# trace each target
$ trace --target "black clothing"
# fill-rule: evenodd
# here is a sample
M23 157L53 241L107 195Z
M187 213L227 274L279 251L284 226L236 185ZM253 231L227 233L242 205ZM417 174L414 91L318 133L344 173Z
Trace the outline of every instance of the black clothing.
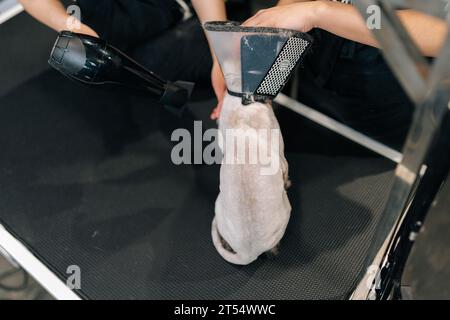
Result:
M182 17L181 9L175 0L77 0L77 4L81 7L82 21L96 31L100 36L119 49L126 51L135 46L169 29L179 22Z
M321 30L313 30L312 34L315 40L312 52L305 60L304 67L300 69L299 94L299 100L307 105L312 107L369 136L397 148L401 148L409 128L414 110L414 106L384 60L381 53L378 49L341 38Z
M350 41L321 30L313 30L311 33L315 40L312 50L299 70L299 100L304 103L374 138L398 148L402 146L411 121L414 107L397 80L388 67L378 49ZM199 21L195 18L183 22L179 5L173 0L78 0L82 12L83 22L90 26L111 44L126 52L149 69L169 80L182 80L198 82L209 82L212 63L208 46Z
M208 45L199 21L195 17L183 22L181 8L175 0L77 0L82 12L83 22L95 30L99 35L109 43L132 57L144 66L168 80L174 81L179 80L198 82L209 82L212 62Z

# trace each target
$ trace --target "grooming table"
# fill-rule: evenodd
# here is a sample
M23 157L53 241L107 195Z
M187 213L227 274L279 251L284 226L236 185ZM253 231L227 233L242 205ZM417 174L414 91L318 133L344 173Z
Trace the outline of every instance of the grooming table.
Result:
M283 109L278 112L287 142L287 153L293 185L288 194L293 207L292 217L278 257L272 258L263 257L249 266L235 266L224 261L215 250L211 240L210 229L219 182L219 167L198 165L174 166L169 155L174 144L169 140L173 129L182 127L192 130L194 120L203 120L205 130L215 125L207 118L214 101L202 99L191 104L186 117L179 119L148 101L93 90L74 84L52 70L46 69L30 75L23 70L25 80L0 93L0 225L0 245L54 295L59 298L118 299L348 299L365 272L365 260L393 180L394 163L371 153L315 125L289 110ZM33 29L13 24L35 25L28 17L21 15L0 29L0 38L13 37ZM69 275L66 270L75 264L81 271L81 289L73 292L63 285ZM43 40L34 64L44 64L40 57L51 44ZM0 51L0 55L7 56L25 44L15 43L11 44L18 47ZM49 39L55 34L39 28L39 39Z

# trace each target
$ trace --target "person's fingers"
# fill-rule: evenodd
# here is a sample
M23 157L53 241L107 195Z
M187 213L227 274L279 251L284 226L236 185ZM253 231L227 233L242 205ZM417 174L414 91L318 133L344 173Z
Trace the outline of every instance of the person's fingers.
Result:
M223 102L222 104L223 99L220 101L219 101L216 107L213 111L213 113L215 117L216 118L217 118L221 115L220 114L222 108Z
M213 120L217 120L220 116L221 111L223 104L223 98L218 101L218 105L216 107L213 111L211 115L211 119Z
M79 33L88 35L99 38L99 36L93 29L88 26L82 23L81 28L78 32Z
M210 116L211 120L216 120L217 107L215 108L214 108Z
M243 22L242 26L254 26L259 20L259 16L256 15L250 18Z
M219 118L222 106L223 101L226 93L226 84L225 79L219 64L215 61L213 65L212 71L211 74L211 80L213 89L218 101L216 108L212 111L211 116L210 116L212 120L215 120Z
M263 27L261 26L268 27L273 27L273 20L270 15L268 15L264 13L259 16L251 18L244 23L244 26L253 27Z
M266 27L270 27L270 25L267 20L259 19L254 19L254 20L247 22L249 23L244 26L253 27L262 27L262 26Z
M265 21L266 22L277 12L274 10L278 9L276 7L274 8L264 9L259 11L253 16L246 20L242 25L245 26L256 26L265 25Z
M217 120L219 118L220 114L220 109L217 105L216 109L215 107L211 115L211 120Z
M216 108L216 109L214 113L213 120L218 120L220 118L221 110L223 108L220 107Z
M257 21L259 18L263 13L262 11L258 11L257 13L242 23L242 26L252 26L255 21Z

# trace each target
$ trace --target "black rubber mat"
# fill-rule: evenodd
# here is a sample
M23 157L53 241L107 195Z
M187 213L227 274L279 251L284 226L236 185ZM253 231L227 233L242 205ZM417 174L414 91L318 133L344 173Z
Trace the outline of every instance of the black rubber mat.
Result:
M363 268L363 262L391 182L392 166L388 161L374 157L316 155L298 151L288 154L293 184L289 194L293 207L292 218L278 258L263 257L250 266L240 267L226 263L214 250L210 237L210 226L218 184L218 167L190 166L173 166L169 158L173 143L169 139L172 128L192 126L194 116L189 113L181 121L147 101L132 102L122 97L77 86L52 71L47 71L0 98L0 220L54 271L64 278L68 265L79 265L82 271L82 296L87 298L162 299L293 299L346 298L351 293ZM192 109L201 113L212 108L208 105L194 104ZM205 127L214 125L206 120Z
M46 61L49 55L48 48L52 46L56 38L56 33L38 22L29 17L26 13L21 13L12 19L0 25L0 71L0 95L2 95L24 81L38 74L47 68Z
M215 125L207 119L212 103L195 103L183 119L177 119L148 101L79 87L51 70L45 71L44 53L51 44L51 34L42 28L34 38L32 54L26 55L28 67L24 68L18 54L12 60L10 52L28 52L21 41L8 42L8 50L0 50L1 87L0 98L0 221L51 269L65 280L68 265L81 266L82 280L80 293L84 298L163 299L344 299L351 293L364 269L363 263L391 183L393 165L316 126L287 110L281 110L279 114L286 141L293 183L289 196L293 206L293 214L278 258L263 257L250 266L240 267L228 264L215 252L210 237L210 224L213 217L214 201L218 191L218 167L196 166L172 166L170 160L171 143L170 134L174 128L183 127L191 129L195 119L203 119L204 130ZM0 27L0 38L5 33L17 37L35 23L23 16Z

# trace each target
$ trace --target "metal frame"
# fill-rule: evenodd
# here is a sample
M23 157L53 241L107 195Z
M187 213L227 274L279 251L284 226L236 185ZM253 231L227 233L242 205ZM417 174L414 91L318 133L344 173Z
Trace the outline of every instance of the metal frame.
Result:
M73 291L56 275L46 266L30 251L23 245L21 241L17 239L0 224L0 241L1 245L0 250L0 254L4 255L9 260L13 260L13 265L20 265L54 297L59 300L81 300L81 298Z
M283 94L279 94L275 100L276 103L285 107L326 128L348 139L365 147L370 150L387 158L396 163L400 163L403 157L400 152L385 145L359 132L354 129L343 124L299 102L294 99Z
M446 42L439 56L432 65L421 54L418 48L414 43L395 12L400 9L414 9L439 18L445 18L450 29L450 0L353 0L355 5L363 16L367 18L369 6L376 5L381 9L381 28L372 30L381 47L385 59L411 100L416 106L412 123L402 154L294 100L284 95L280 95L275 101L280 104L325 127L397 163L394 183L379 226L377 236L372 243L366 263L368 271L352 295L352 299L359 299L380 298L375 287L377 281L372 280L378 278L379 274L374 277L373 270L370 266L374 266L380 270L389 263L388 254L396 245L394 241L397 237L409 208L413 202L415 192L427 170L425 162L444 117L450 108L450 32L447 36ZM366 284L372 281L372 287Z
M408 213L404 218L398 231L395 236L393 243L387 257L387 262L389 267L384 270L385 275L379 290L377 291L379 298L385 299L392 294L393 299L401 299L403 294L410 290L403 290L402 276L411 250L417 236L425 222L428 212L431 208L432 204L439 198L439 193L442 193L442 188L447 180L450 170L450 112L447 112L439 132L434 141L426 160L426 164L428 168L427 173L422 177L410 207L408 209ZM448 152L441 152L446 149Z
M393 6L397 8L414 8L414 9L434 16L440 18L444 19L446 16L445 12L449 9L449 0L434 0L430 1L424 0L392 0L388 2Z
M357 0L356 5L364 17L369 5L378 5L382 11L382 24L381 29L372 31L383 49L383 55L416 106L414 117L403 152L403 158L397 167L395 179L378 231L377 237L372 244L369 259L376 259L367 264L386 268L388 263L387 254L395 245L393 241L413 199L414 193L421 180L422 175L426 174L424 164L432 146L434 139L449 108L450 91L450 31L447 37L446 42L439 56L435 61L434 66L429 65L419 54L419 50L410 38L395 12L399 8L409 7L418 10L427 8L426 12L436 14L438 8L442 9L437 16L445 16L450 30L450 19L448 1L436 0L419 1L364 0ZM380 251L385 240L389 238L386 250ZM371 287L367 292L367 297L373 295L375 288Z
M0 10L0 24L1 24L7 21L20 13L24 10L23 6L15 0L7 0L6 2L2 3L0 3L0 9L6 9L4 10Z
M23 245L21 241L17 239L0 224L0 255L4 256L11 264L14 268L22 267L54 297L59 300L79 300L81 299L75 292L68 288L64 282L59 278L49 269L27 248ZM23 5L14 0L8 0L0 4L0 25L16 16L24 11Z

